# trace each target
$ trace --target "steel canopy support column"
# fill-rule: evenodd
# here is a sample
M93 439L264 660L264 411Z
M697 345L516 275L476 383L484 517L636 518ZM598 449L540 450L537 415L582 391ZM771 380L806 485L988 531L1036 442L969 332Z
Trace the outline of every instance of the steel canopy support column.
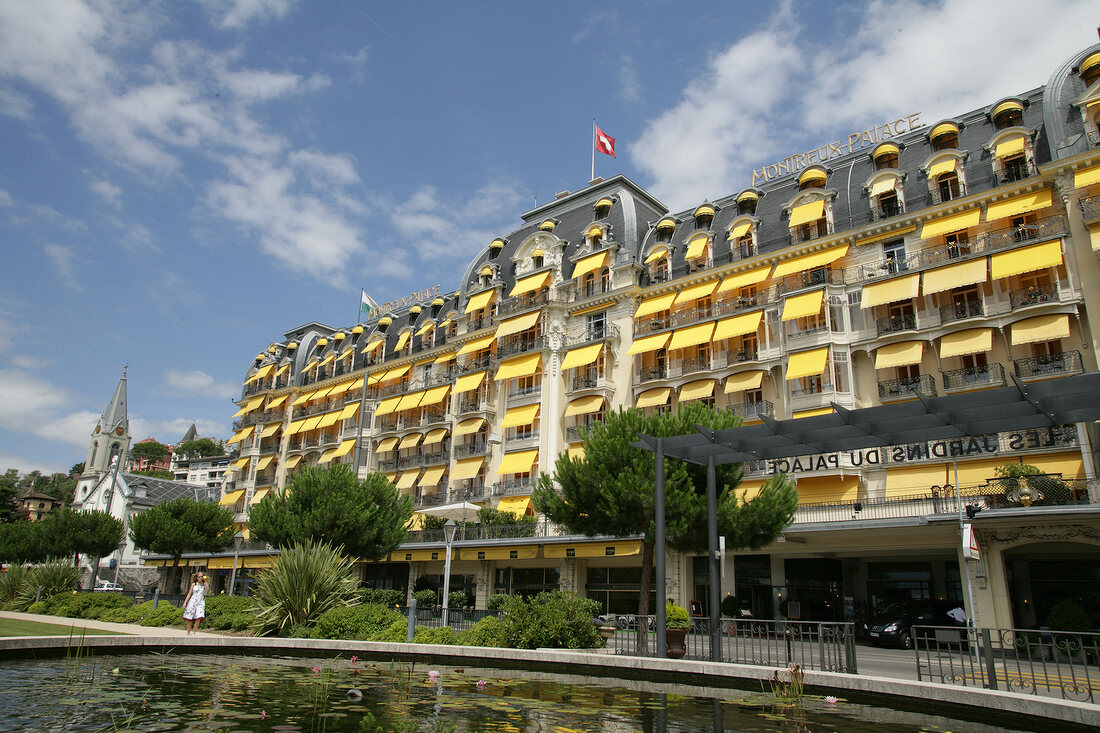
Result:
M663 438L656 438L655 463L655 552L656 594L655 625L657 649L655 655L662 658L667 656L665 599L666 593L666 551L664 446ZM638 633L645 633L640 625ZM646 587L644 580L642 586Z
M711 645L711 662L721 662L720 608L721 594L721 573L719 552L716 483L716 476L714 458L710 456L707 463L707 486L709 582L710 586L709 599L709 626Z

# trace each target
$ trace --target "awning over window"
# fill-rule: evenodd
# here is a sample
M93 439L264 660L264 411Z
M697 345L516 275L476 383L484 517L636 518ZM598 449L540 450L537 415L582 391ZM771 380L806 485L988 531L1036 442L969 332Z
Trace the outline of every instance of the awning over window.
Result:
M983 257L961 263L924 272L922 276L923 290L924 295L928 295L978 283L985 282L987 278L987 260Z
M255 470L257 473L261 471L271 464L274 461L275 457L272 453L272 455L266 455L260 457L255 467Z
M789 356L786 377L788 381L793 379L821 374L825 369L827 359L829 352L829 347L823 347L815 350L794 353Z
M237 417L252 411L258 408L265 398L265 396L263 395L251 398L244 406L242 406L238 412L233 414L232 417Z
M380 453L392 451L398 442L398 437L388 437L380 441L376 449L376 452Z
M288 426L285 432L286 436L293 435L301 431L304 426L306 419L301 420L293 421Z
M583 444L572 444L568 446L567 453L569 459L584 460L585 456L585 449Z
M396 488L400 490L404 490L412 488L415 484L421 472L419 469L414 469L402 472L396 484Z
M675 296L674 304L683 304L713 294L718 284L718 280L701 283L684 288Z
M680 387L679 401L682 402L701 399L713 396L715 384L715 380L711 379L695 380Z
M819 168L809 168L802 173L799 177L799 183L804 184L810 182L823 181L827 180L827 173L823 170Z
M395 409L397 411L402 411L419 407L425 393L424 390L407 394L402 397Z
M817 315L822 309L824 289L785 298L781 321L788 321Z
M335 411L324 414L316 427L319 428L325 428L334 425L339 419L340 411Z
M509 297L512 297L541 289L547 282L551 275L551 271L547 270L536 274L518 279L512 289L509 293Z
M596 412L602 409L604 404L605 398L601 395L591 395L572 400L567 406L563 416L568 417Z
M577 348L568 352L562 361L560 368L562 370L584 366L592 363L599 357L604 345L603 343L598 343Z
M401 351L408 343L411 336L411 331L406 331L401 333L394 347L394 353Z
M359 402L353 402L347 405L338 413L338 419L345 420L355 415L359 412L360 408Z
M539 403L528 405L513 408L507 411L500 424L501 429L528 425L532 424L538 415L540 407Z
M947 334L940 339L940 358L946 358L989 352L992 348L992 329L988 328L970 329Z
M860 308L868 309L876 306L916 298L919 290L920 280L919 273L905 276L863 286Z
M1023 107L1020 102L1012 100L1003 102L995 107L990 114L991 118L995 118L1002 113L1009 111L1022 111Z
M331 388L328 392L327 397L334 397L342 394L348 391L352 384L351 382L345 382Z
M534 311L520 316L501 321L498 325L496 333L496 338L500 338L527 330L534 326L537 322L541 314L541 311Z
M853 501L857 498L859 487L859 476L814 476L810 477L798 478L796 486L800 504L832 503ZM826 409L831 412L831 408Z
M442 441L449 431L447 428L437 428L428 432L425 437L423 443L424 446L433 445Z
M1002 158L1023 153L1025 148L1025 140L1023 136L1019 136L998 144L995 149L995 157Z
M673 334L668 347L671 350L684 348L710 342L712 338L715 327L715 322L709 322L685 328L676 330Z
M490 347L496 339L496 335L494 334L467 342L460 348L457 354L462 355L469 353L474 353Z
M458 394L477 389L485 378L487 372L476 372L478 373L464 375L457 380L454 386L454 393Z
M429 331L433 329L435 325L433 321L429 320L420 329L416 331L415 335L419 337L422 336Z
M253 382L261 380L270 373L274 365L270 364L259 368L252 376L248 378L244 384L249 384Z
M398 447L402 450L414 447L418 445L423 437L423 434L417 432L408 434L402 437Z
M724 390L727 394L731 393L760 388L765 372L761 370L755 370L751 371L741 372L729 376L726 380Z
M847 254L848 244L827 250L803 256L782 262L776 265L772 277L780 278L793 273L807 271L830 264Z
M690 241L685 254L685 259L690 260L697 259L705 255L707 246L709 242L709 235L700 235Z
M607 250L585 257L578 261L573 269L572 278L579 278L589 273L597 270L606 266L609 260L609 254Z
M270 487L267 487L256 490L253 496L249 502L250 505L254 505L260 503L271 491Z
M929 136L930 141L935 139L935 138L945 134L957 133L959 129L958 125L952 122L944 122L935 126L932 130Z
M1063 263L1060 239L1055 239L1050 241L992 255L991 260L991 274L994 279L1006 278L1010 276L1057 266Z
M232 506L242 499L246 490L240 489L228 492L219 500L219 505L224 506Z
M498 503L496 508L498 512L506 512L518 517L524 516L530 513L532 503L530 497L504 497Z
M1100 165L1075 171L1074 176L1074 187L1081 188L1098 183L1100 183Z
M752 226L753 222L748 220L737 223L730 231L728 238L732 240L738 239L748 233Z
M636 401L636 407L640 408L644 408L668 404L671 393L671 388L667 387L662 387L651 389L644 392L639 395Z
M1013 345L1017 345L1057 340L1069 337L1070 333L1069 318L1066 314L1051 314L1022 320L1011 324L1011 341Z
M504 361L500 366L495 376L495 381L500 381L528 376L535 374L538 370L541 364L541 354L532 354Z
M273 375L276 379L280 376L288 371L290 367L289 363L282 365Z
M875 353L875 369L884 369L917 364L922 361L924 341L907 341L891 344L878 348Z
M673 292L642 300L633 317L637 318L669 309L676 298L677 293Z
M251 457L245 457L236 461L232 464L234 470L238 470L249 464L251 460Z
M252 434L255 426L247 426L239 431L227 441L227 445L231 445L242 441Z
M327 397L332 387L326 387L319 389L309 395L309 400L314 401L321 400Z
M451 472L450 477L453 480L471 479L476 477L480 472L484 463L484 457L478 456L474 457L459 459L456 463L455 469Z
M986 218L987 223L1048 207L1052 205L1052 194L1050 189L1044 189L1039 191L1013 197L1003 201L988 204Z
M481 428L485 421L484 417L476 417L463 420L456 425L454 431L454 436L457 437L468 434L476 433Z
M521 473L525 473L531 471L534 463L537 462L539 453L538 449L503 454L504 455L497 471L498 475Z
M668 246L658 246L652 250L644 261L644 264L649 264L668 255Z
M420 403L419 407L430 407L438 404L446 398L451 388L450 385L442 385L426 391Z
M627 352L627 355L646 353L658 350L665 347L672 335L671 333L664 333L643 337L635 340Z
M726 292L757 284L767 279L772 268L769 264L766 266L744 271L730 276L722 280L717 290L718 293Z
M596 558L633 556L641 553L641 541L613 541L578 544L561 544L545 545L544 550L544 557L555 558L575 557L580 558Z
M388 398L380 402L374 413L376 417L387 415L395 411L397 404L401 401L401 397L401 396Z
M886 176L874 182L870 188L870 196L878 196L890 191L895 190L897 183L897 178L891 175L890 176Z
M981 213L980 208L967 211L926 222L921 229L920 238L927 239L979 225Z
M393 369L386 372L379 378L377 383L380 384L402 377L408 372L411 367L412 366L407 364Z
M285 394L274 398L270 401L266 407L269 410L281 406L288 399L289 395Z
M379 338L379 339L372 341L365 346L361 351L361 353L365 354L378 348L384 344L385 340L384 338Z
M822 198L821 199L792 208L788 227L793 228L811 222L818 220L824 216L824 208L825 202Z
M316 429L318 425L322 418L323 417L319 415L313 417L307 418L301 429L302 432L307 432Z
M958 159L954 157L948 157L931 165L928 172L928 177L933 180L938 176L948 172L952 172L956 170Z
M433 364L441 364L449 362L456 358L456 352L449 352L444 354L443 354L434 359Z
M491 302L495 295L496 289L491 289L473 295L467 303L464 313L469 313L485 307Z
M280 422L275 422L269 424L265 426L260 434L259 438L265 438L270 437L276 433L279 429L282 423Z
M298 464L302 459L302 455L296 455L288 457L284 464L284 468L289 471L298 465Z
M341 441L340 445L335 450L334 458L342 457L351 451L355 444L355 438Z
M763 316L763 311L756 311L717 321L712 340L716 342L726 339L757 332Z
M421 487L428 487L438 485L443 475L447 471L447 466L434 466L426 469L418 484Z

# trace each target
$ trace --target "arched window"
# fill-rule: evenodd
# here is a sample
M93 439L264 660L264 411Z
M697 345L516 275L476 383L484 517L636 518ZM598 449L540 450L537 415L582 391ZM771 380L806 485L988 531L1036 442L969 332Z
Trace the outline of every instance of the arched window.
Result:
M595 205L595 216L597 220L603 220L608 216L613 204L613 200L605 197L600 199Z
M1006 100L995 107L990 114L996 130L1003 130L1011 127L1023 125L1023 116L1022 118L1023 104L1017 100Z
M705 204L697 208L694 213L695 225L696 229L705 229L709 228L713 220L715 213L715 207Z
M1079 66L1079 75L1087 88L1100 78L1100 51L1090 55L1083 60Z
M827 173L823 168L817 167L806 169L799 177L799 186L800 190L805 190L811 188L824 188L827 181Z
M899 146L893 143L881 143L874 151L872 155L876 170L894 169L898 168L900 152Z
M676 226L676 220L669 218L665 218L658 222L656 226L656 237L658 242L667 243L671 242L672 236Z
M737 198L738 215L754 215L756 211L758 200L758 195L752 191L744 191Z
M929 137L932 149L937 152L942 150L957 149L959 144L959 126L953 122L943 122L933 127Z
M590 247L594 249L599 248L601 245L603 234L603 229L598 225L593 225L587 230L586 235Z

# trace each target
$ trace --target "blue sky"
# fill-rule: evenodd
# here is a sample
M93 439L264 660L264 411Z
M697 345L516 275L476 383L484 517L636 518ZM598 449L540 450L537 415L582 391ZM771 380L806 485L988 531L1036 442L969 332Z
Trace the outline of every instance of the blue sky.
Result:
M457 288L456 273L494 237L516 228L521 213L589 180L591 119L617 140L618 159L598 155L597 175L626 174L676 210L747 187L754 167L915 110L926 123L1041 85L1067 56L1097 41L1095 5L1086 2L804 3L567 2L563 3L232 0L145 2L70 0L0 1L0 468L62 470L85 457L89 433L128 363L130 412L134 437L176 442L193 419L203 434L225 437L249 359L291 327L314 320L334 326L354 323L361 286L382 303L434 284Z

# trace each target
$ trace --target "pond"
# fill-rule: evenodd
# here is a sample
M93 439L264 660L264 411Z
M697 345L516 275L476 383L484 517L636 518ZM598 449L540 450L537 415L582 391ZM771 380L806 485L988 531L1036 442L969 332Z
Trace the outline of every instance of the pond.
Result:
M133 731L329 731L431 733L458 731L644 731L648 733L715 731L883 732L1004 731L1004 727L807 695L798 702L778 702L770 692L687 687L640 681L623 681L482 669L441 667L409 662L369 662L350 657L320 659L156 653L143 655L72 657L65 659L7 661L0 665L0 730Z

